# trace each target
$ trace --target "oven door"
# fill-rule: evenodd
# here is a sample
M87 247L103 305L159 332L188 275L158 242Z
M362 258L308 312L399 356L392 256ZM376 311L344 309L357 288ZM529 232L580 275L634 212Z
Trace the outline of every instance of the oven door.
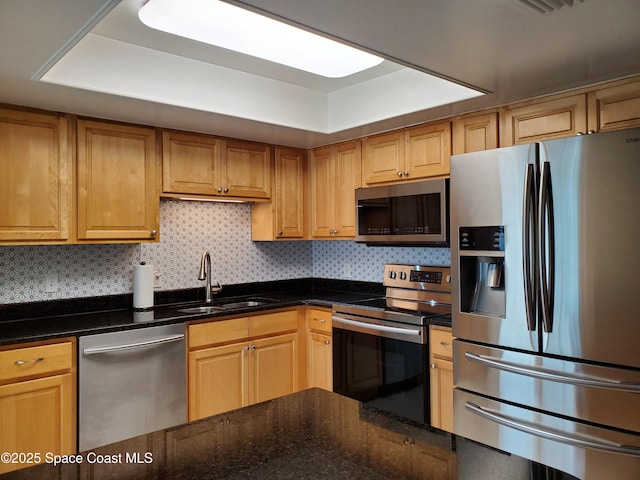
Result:
M350 315L333 314L333 388L335 392L360 401L370 406L422 423L429 423L429 393L427 362L426 328L399 324Z

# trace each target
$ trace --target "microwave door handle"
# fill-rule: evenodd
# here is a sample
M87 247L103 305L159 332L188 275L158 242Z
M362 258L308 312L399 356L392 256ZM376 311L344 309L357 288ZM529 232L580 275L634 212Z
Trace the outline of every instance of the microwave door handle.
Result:
M529 331L536 331L536 323L534 303L535 301L535 257L536 251L533 242L535 237L531 234L535 223L535 203L533 199L535 184L534 164L529 163L526 167L524 182L523 215L522 222L522 245L523 273L526 315L527 327Z
M471 402L466 401L465 408L469 411L481 417L507 427L513 428L517 430L543 438L583 448L588 448L625 455L640 456L640 448L632 445L624 445L595 437L589 437L575 433L570 433L541 425L537 423L518 419L503 414L493 409L483 407Z

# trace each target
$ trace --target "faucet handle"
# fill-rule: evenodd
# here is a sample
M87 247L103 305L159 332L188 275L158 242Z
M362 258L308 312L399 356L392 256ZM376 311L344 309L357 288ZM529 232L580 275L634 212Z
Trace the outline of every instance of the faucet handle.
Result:
M210 287L212 295L213 294L217 294L221 292L222 288L222 286L219 281L216 281L216 285L211 285Z

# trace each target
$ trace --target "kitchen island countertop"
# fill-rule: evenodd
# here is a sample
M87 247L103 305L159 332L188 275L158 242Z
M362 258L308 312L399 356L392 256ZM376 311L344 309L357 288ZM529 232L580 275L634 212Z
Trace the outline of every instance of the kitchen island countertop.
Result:
M405 478L411 468L410 464L388 453L389 449L412 449L418 444L430 449L431 468L436 472L446 468L448 476L433 476L433 480L456 478L456 458L450 435L408 424L377 411L364 409L357 401L319 389L311 389L231 412L144 435L57 460L68 463L39 465L0 476L4 480L47 478L70 480L97 478L142 479L361 479L366 480Z

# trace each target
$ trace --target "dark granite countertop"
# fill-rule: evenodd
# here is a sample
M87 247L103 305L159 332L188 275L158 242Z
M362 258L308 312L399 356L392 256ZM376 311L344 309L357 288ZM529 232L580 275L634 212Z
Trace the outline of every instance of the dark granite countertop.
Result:
M383 454L391 449L410 449L417 445L428 449L432 466L437 471L444 464L455 472L457 468L453 437L443 432L411 424L364 407L357 401L319 389L311 389L227 413L144 435L79 454L72 458L80 464L62 464L54 467L51 463L27 468L0 476L4 480L51 478L66 480L103 478L138 479L359 479L365 480L406 478L412 465L393 455Z
M225 286L221 295L214 298L214 305L255 297L266 298L269 302L255 307L235 308L213 313L182 313L179 309L203 303L199 296L204 289L192 289L183 291L159 292L156 296L156 305L151 311L135 312L132 307L132 295L127 295L16 305L0 305L0 346L18 343L72 336L90 335L98 333L215 318L221 318L259 311L305 305L313 305L330 308L333 303L350 303L384 295L382 284L333 280L311 279L293 280ZM446 325L450 319L440 317L437 323Z

